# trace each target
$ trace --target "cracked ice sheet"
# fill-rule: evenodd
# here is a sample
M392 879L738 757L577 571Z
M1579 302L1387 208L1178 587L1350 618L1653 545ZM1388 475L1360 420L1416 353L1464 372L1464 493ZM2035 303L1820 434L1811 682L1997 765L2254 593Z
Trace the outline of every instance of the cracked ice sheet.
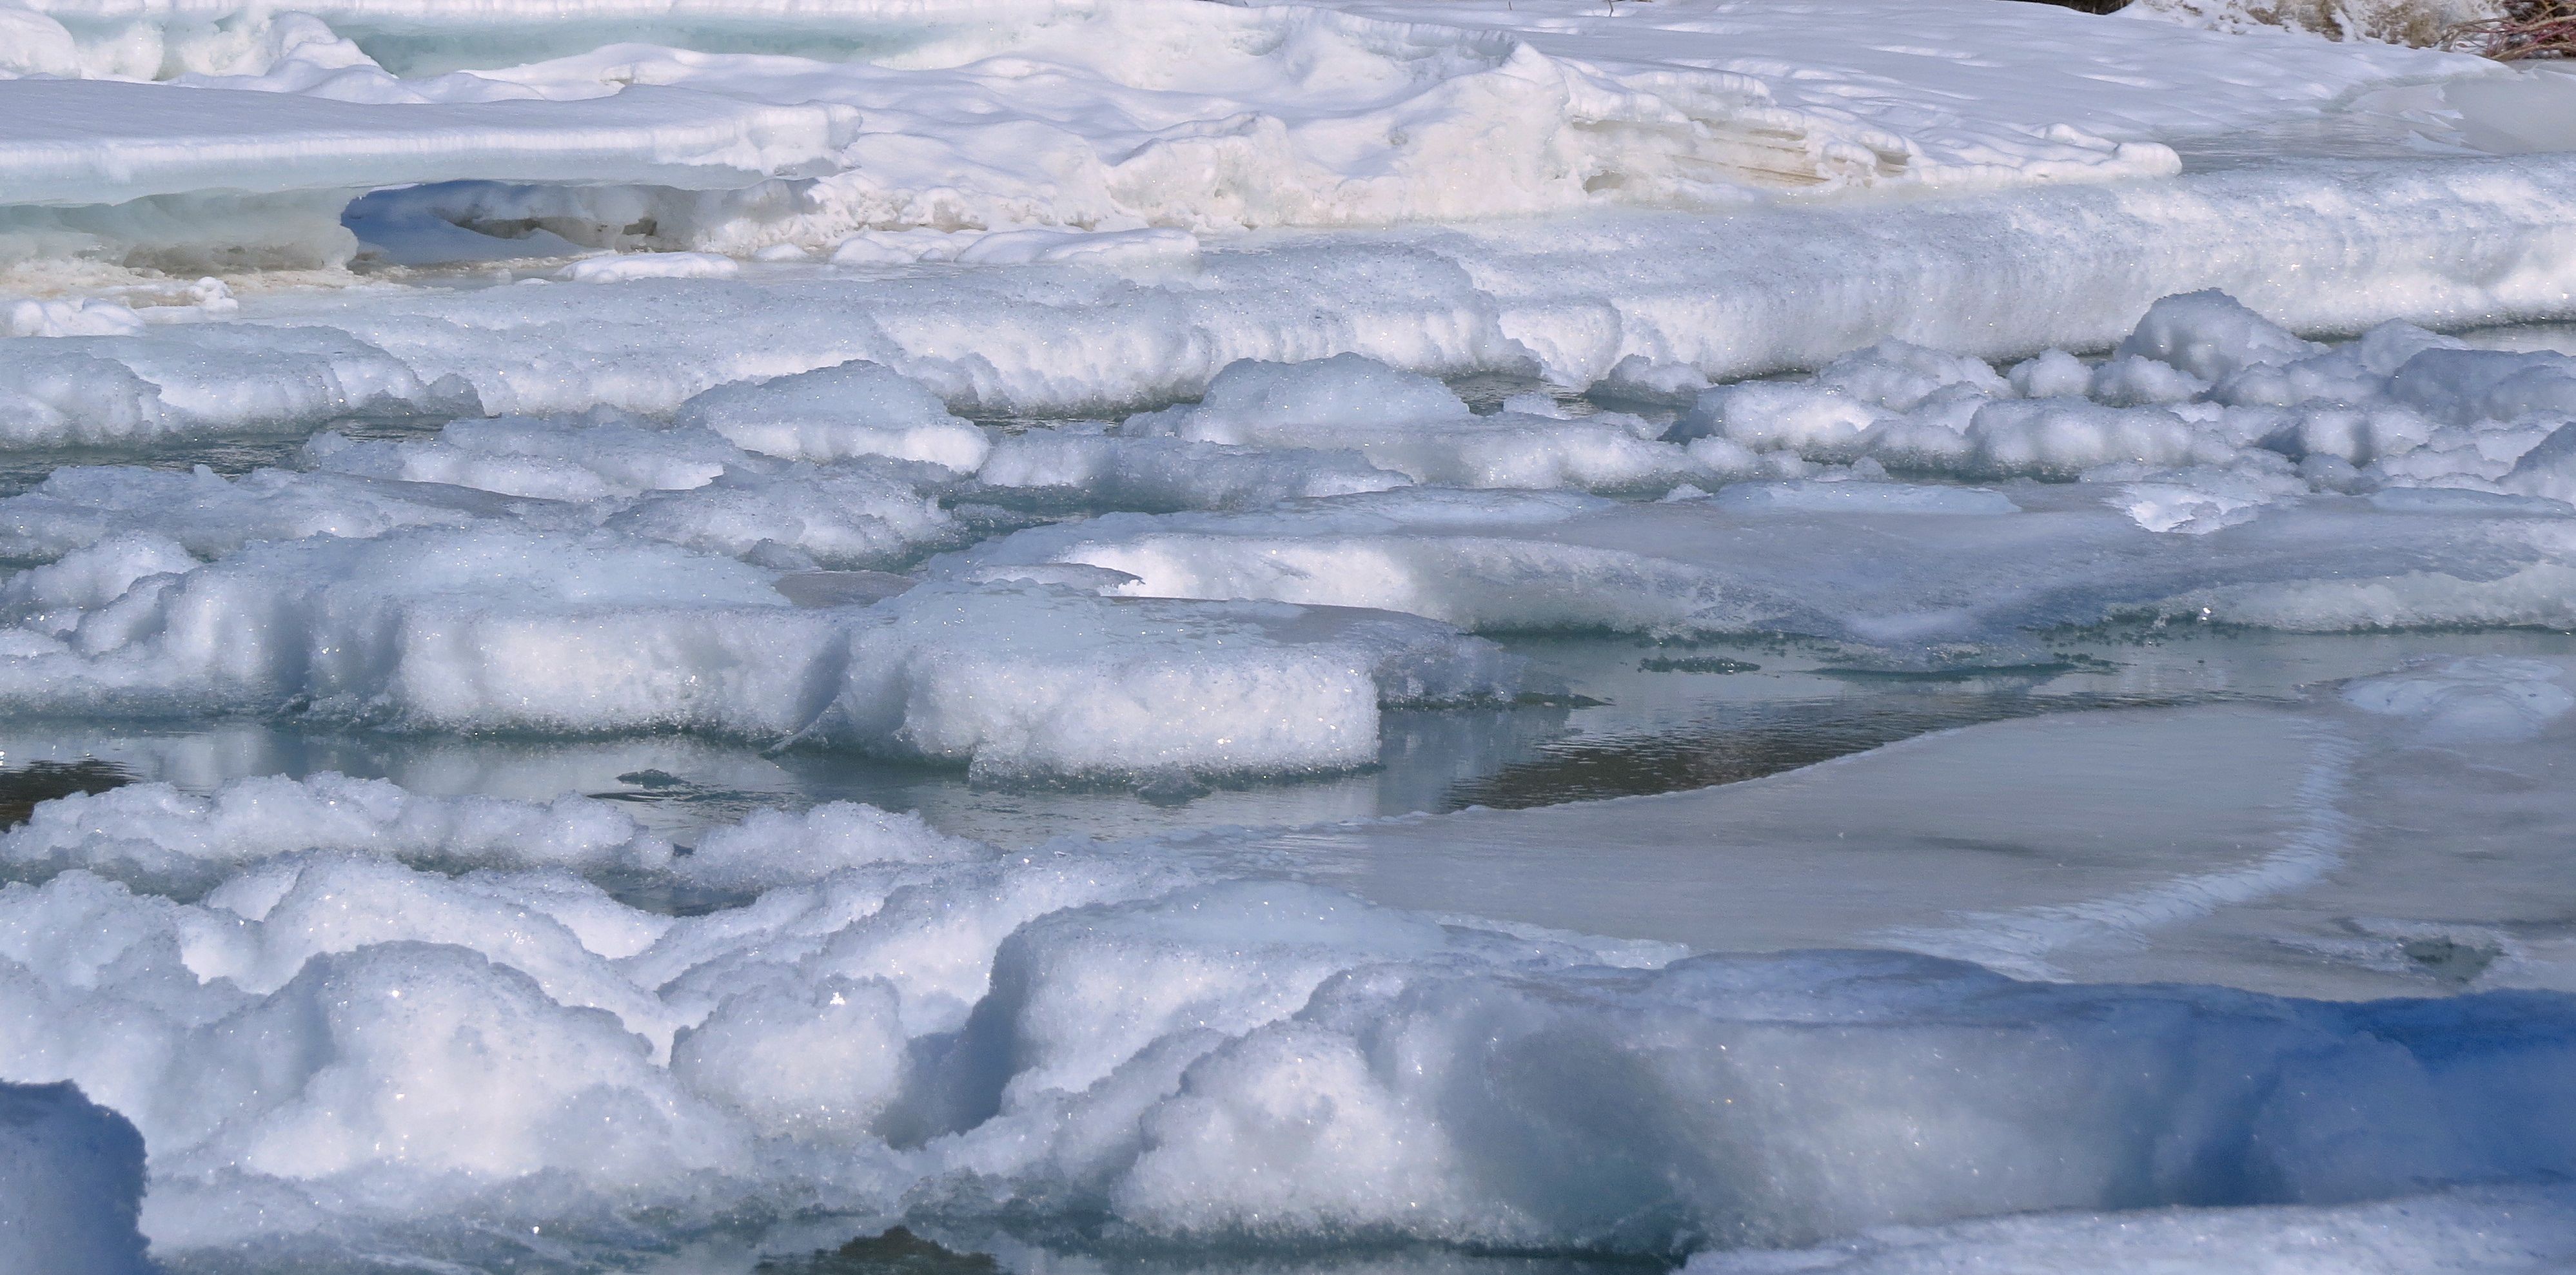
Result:
M1961 728L1761 780L1692 792L1517 811L1472 810L1259 834L1212 834L1180 841L1198 852L1335 886L1393 906L1730 951L1886 946L1977 962L2021 976L2082 981L2215 983L2277 994L2347 998L2424 995L2468 988L2576 988L2576 898L2562 867L2571 821L2555 780L2576 758L2569 666L2556 660L2425 657L2393 672L2322 686L2297 708L2222 706L2074 714Z

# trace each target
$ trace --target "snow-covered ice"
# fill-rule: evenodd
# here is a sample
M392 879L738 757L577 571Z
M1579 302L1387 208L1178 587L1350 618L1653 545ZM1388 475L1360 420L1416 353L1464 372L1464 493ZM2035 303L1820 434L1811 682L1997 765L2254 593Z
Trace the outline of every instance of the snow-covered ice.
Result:
M2562 859L2576 806L2576 368L2575 77L2165 0L2106 17L2005 0L1339 0L849 0L0 0L0 1268L747 1272L902 1226L1002 1270L1606 1271L2546 1271L2576 1259L2576 902Z
M971 1214L1001 1193L1106 1213L1141 1236L1306 1239L1351 1235L1670 1253L1709 1245L1803 1243L1849 1230L2025 1210L2343 1202L2564 1169L2565 1006L2507 993L2339 1006L2209 990L2016 983L1969 966L1889 953L1690 957L1673 947L1449 924L1153 847L1001 853L853 806L752 818L678 857L602 802L438 801L326 776L301 784L256 780L205 800L150 786L52 804L0 846L29 882L0 891L12 1004L40 1029L9 1040L12 1074L68 1076L136 1119L155 1158L145 1227L166 1253L249 1243L286 1252L386 1227L467 1257L506 1242L440 1226L454 1211L529 1220L570 1245L610 1242L608 1206L697 1219L821 1206L866 1213L905 1198ZM738 904L682 919L634 909L572 873L613 867L743 890Z

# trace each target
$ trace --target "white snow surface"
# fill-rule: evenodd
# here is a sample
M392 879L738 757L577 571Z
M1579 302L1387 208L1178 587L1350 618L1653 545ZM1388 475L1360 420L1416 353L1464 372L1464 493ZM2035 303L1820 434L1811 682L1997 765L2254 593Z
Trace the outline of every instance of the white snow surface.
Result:
M1544 707L1554 688L1485 634L1784 635L1878 675L2045 666L2048 629L2122 622L2414 634L2423 658L2286 699L1994 721L1750 782L1659 797L1005 850L850 801L756 813L676 839L621 802L532 790L576 769L531 766L503 796L442 796L332 773L138 785L46 802L0 838L0 1267L133 1268L139 1231L171 1270L741 1268L886 1227L1070 1237L1076 1257L1012 1248L1012 1269L1208 1253L1521 1253L1690 1261L1685 1271L2553 1269L2576 1255L2576 980L2563 776L2576 764L2576 665L2441 652L2441 629L2576 624L2576 358L2433 331L2576 315L2569 76L2385 44L1982 0L1394 0L1238 5L1176 0L321 0L0 0L0 650L0 710L18 736L263 718L476 747L733 747L960 772L1004 802L1087 785L1153 800L1381 765L1390 709ZM17 1088L72 1081L105 1113Z
M1575 0L1512 4L1213 5L1177 0L816 7L757 3L468 5L353 3L273 15L266 6L13 2L14 65L0 64L0 105L19 126L0 147L0 260L73 251L114 259L336 264L356 249L329 214L373 187L415 187L376 204L382 251L417 260L426 233L467 261L510 203L549 221L544 247L639 245L746 254L768 247L843 248L843 261L916 260L888 232L1211 231L1561 213L1592 206L1730 207L1767 190L1950 189L2170 176L2180 165L2170 143L2361 116L2398 136L2461 149L2534 149L2498 141L2554 87L2466 57L2381 46L2240 37L1962 0L1851 0L1757 5L1685 0L1597 13Z
M2576 194L2576 165L2533 156L2477 165L2390 161L2264 171L2231 170L2143 185L2073 186L1866 207L1769 208L1703 216L1634 212L1421 229L1278 236L1168 262L939 267L931 275L751 261L736 278L640 278L614 283L523 282L515 286L265 291L228 316L198 312L130 334L0 341L0 439L13 446L97 444L304 429L341 413L579 412L600 404L663 414L712 387L867 360L919 381L955 410L998 416L1116 413L1195 396L1236 360L1305 361L1353 352L1406 371L1442 376L1493 371L1534 374L1565 387L1692 375L1707 380L1817 366L1884 337L1988 359L2114 346L2159 297L2217 287L2294 332L2348 335L2392 319L2446 326L2567 314L2576 248L2561 211Z
M180 1264L226 1251L281 1263L395 1237L470 1264L629 1241L641 1209L668 1235L819 1208L866 1216L904 1205L957 1218L1001 1207L1103 1214L1134 1238L1317 1241L1380 1238L1651 1253L1812 1243L1860 1229L2008 1213L2224 1205L2331 1205L2566 1172L2571 1025L2563 1001L2521 993L2333 1005L2210 988L2020 983L1972 966L1888 951L1683 957L1679 948L1437 918L1242 869L1242 849L1064 844L1007 854L850 804L755 816L677 856L608 802L417 798L383 782L250 780L203 798L150 784L50 803L0 843L0 995L23 1029L0 1042L0 1076L75 1080L136 1122L152 1155L145 1232ZM727 892L716 909L678 918L625 905L590 879L658 878ZM2444 1246L2475 1197L2376 1216L2404 1242ZM2021 868L2029 892L2100 889L2082 870ZM1633 849L1614 835L1571 871L1586 880ZM1617 828L1633 802L1567 811Z

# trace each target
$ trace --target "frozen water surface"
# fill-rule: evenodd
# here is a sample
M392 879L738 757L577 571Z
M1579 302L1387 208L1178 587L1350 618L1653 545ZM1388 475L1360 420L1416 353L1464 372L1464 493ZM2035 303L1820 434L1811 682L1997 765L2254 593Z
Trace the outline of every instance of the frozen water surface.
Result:
M2576 134L2576 78L2445 53L1991 0L1352 3L331 0L289 12L216 0L0 0L0 1268L160 1269L1418 1275L1964 1271L2548 1271L2576 1263L2576 802Z

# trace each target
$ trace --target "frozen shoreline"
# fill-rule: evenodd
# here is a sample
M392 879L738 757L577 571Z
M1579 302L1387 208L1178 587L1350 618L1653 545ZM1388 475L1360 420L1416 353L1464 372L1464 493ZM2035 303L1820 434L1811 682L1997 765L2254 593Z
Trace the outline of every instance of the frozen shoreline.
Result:
M1996 0L1368 0L1343 6L752 0L340 0L286 15L215 0L0 0L0 534L0 796L62 792L1 834L0 1179L74 1166L99 1217L38 1231L0 1210L0 1268L58 1242L131 1258L131 1183L154 1258L174 1273L485 1269L740 1274L902 1222L1019 1272L1493 1275L1646 1260L1705 1275L1801 1270L2542 1271L2576 1258L2576 903L2562 860L2576 825L2576 358L2426 332L2576 317L2576 77L2276 31L2237 36Z

